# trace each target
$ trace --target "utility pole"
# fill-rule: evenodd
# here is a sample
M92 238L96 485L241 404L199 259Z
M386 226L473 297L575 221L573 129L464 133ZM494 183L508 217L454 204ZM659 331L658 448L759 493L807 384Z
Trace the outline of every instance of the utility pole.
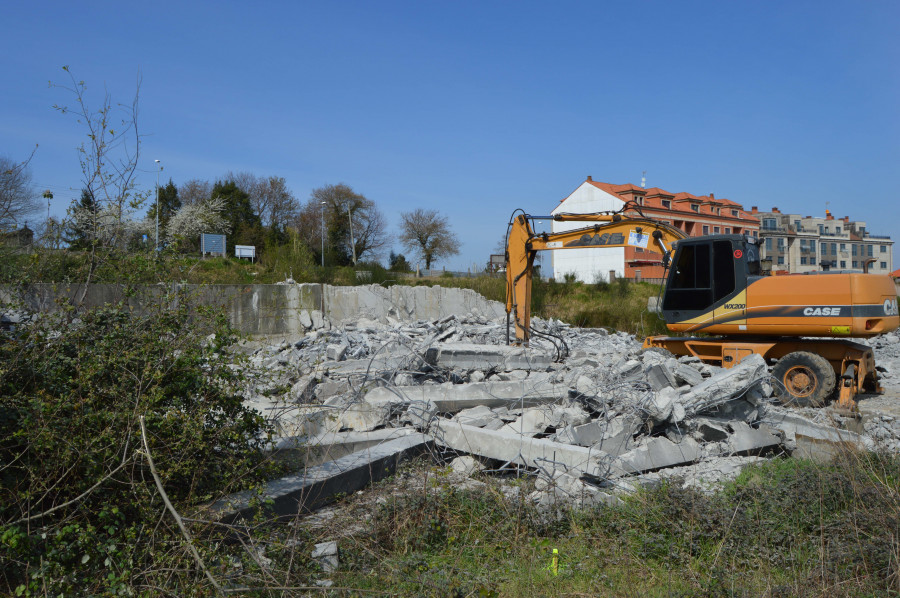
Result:
M155 253L159 253L159 223L160 201L159 172L163 169L159 159L156 159L155 162L158 166L156 180L156 206L155 243Z
M320 219L321 223L321 265L324 269L324 240L325 236L324 215L324 209L327 202L323 201L321 203L321 215Z

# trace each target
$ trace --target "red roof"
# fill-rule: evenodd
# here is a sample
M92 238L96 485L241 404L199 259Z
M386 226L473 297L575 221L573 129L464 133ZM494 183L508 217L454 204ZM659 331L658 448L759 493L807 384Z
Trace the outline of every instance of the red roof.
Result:
M900 269L898 269L890 273L890 276L896 278L900 278Z
M674 193L655 187L645 189L632 184L615 184L589 180L587 182L598 188L611 194L616 195L625 192L637 192L644 193L648 196L661 195L673 197L676 201L681 200L689 200L714 203L726 206L733 206L743 210L742 205L730 200L717 198L710 195L699 196L684 192Z

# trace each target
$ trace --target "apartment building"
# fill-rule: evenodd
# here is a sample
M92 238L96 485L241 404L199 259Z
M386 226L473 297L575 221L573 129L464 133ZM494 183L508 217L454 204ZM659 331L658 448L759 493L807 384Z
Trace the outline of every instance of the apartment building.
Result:
M754 205L750 211L760 222L761 255L763 260L768 260L773 273L798 273L828 270L848 270L867 271L880 274L890 274L893 269L892 258L892 241L889 236L874 235L869 232L865 221L852 221L846 216L837 220L827 209L824 217L802 216L798 214L782 213L776 206L769 212L758 211Z

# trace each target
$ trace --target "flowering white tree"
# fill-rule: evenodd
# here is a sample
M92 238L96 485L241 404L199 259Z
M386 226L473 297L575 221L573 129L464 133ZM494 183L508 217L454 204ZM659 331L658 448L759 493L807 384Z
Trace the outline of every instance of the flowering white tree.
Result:
M201 233L228 233L228 225L224 215L226 206L223 198L215 197L210 199L198 200L192 203L186 203L171 217L165 229L165 237L168 242L188 241L198 238Z

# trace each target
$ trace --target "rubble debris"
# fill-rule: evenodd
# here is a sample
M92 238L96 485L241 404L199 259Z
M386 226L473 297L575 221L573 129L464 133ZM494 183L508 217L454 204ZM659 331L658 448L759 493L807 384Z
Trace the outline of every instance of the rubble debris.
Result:
M535 336L530 348L507 346L506 324L480 316L456 315L433 321L365 320L326 325L288 344L247 346L250 364L261 373L244 388L248 402L278 423L278 429L323 447L333 441L335 455L345 455L349 441L341 441L341 435L392 434L403 430L452 453L452 474L465 478L483 470L482 460L520 468L543 479L530 498L537 504L614 504L619 493L681 475L687 484L705 486L736 475L743 466L774 455L811 455L810 446L822 453L847 443L866 448L874 446L900 448L900 414L867 419L863 435L840 428L852 423L821 421L821 413L786 409L774 403L767 363L756 354L727 369L705 364L695 357L676 358L664 351L643 351L634 336L600 330L580 330L555 321L534 321L557 341ZM900 371L900 336L888 335L870 341L895 357L884 361L883 381Z

